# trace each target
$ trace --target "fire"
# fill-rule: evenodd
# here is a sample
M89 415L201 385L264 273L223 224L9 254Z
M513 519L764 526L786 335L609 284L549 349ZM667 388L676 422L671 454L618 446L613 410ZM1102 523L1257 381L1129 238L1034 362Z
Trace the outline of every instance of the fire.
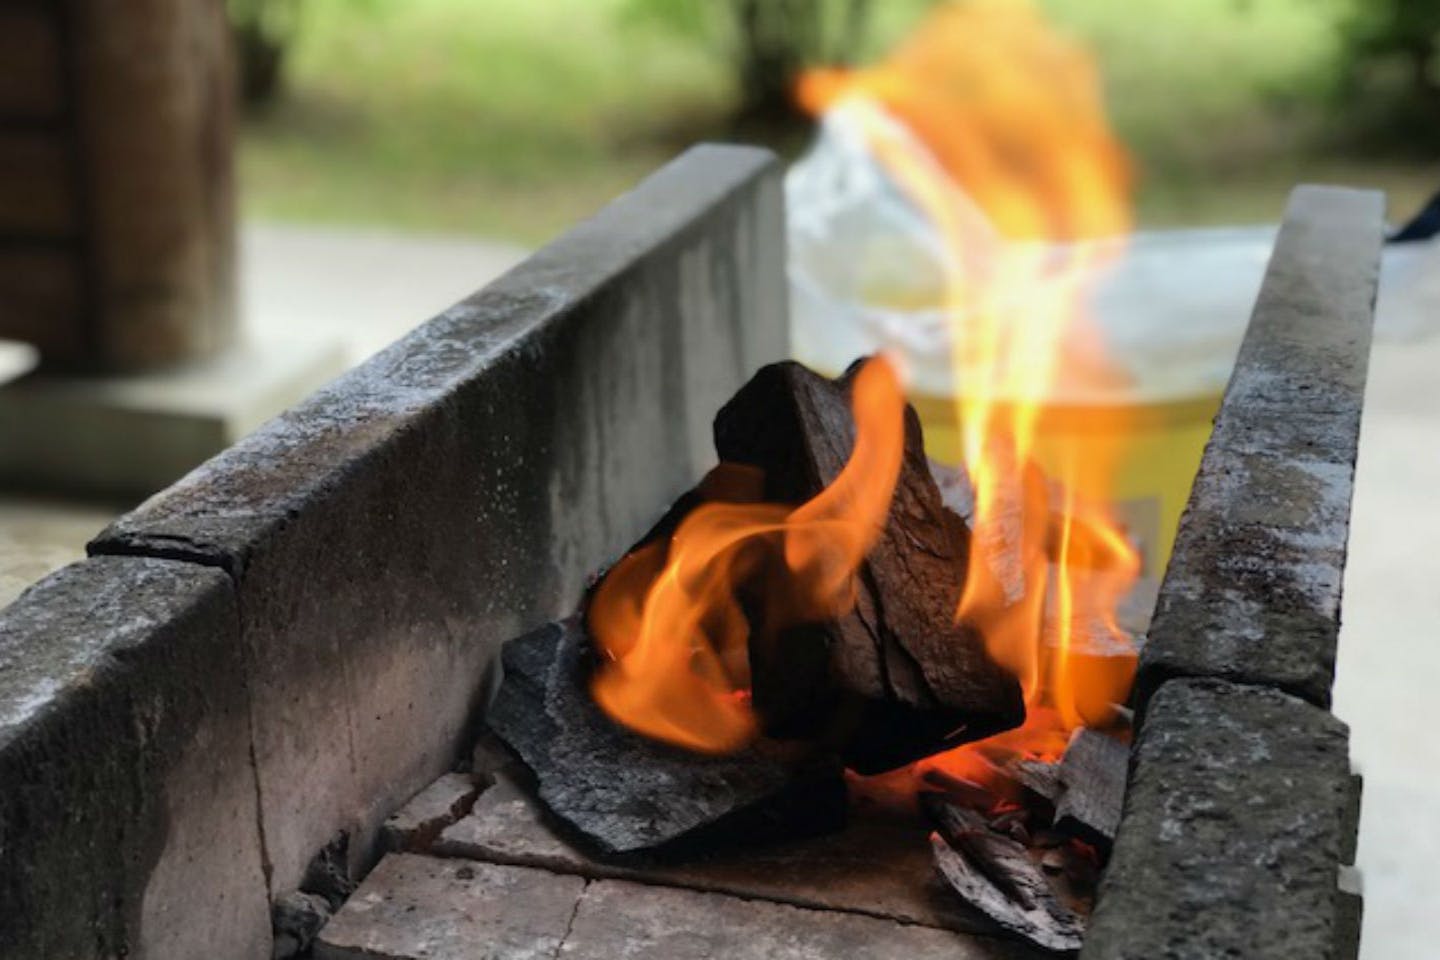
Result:
M800 85L801 100L812 109L844 109L863 125L875 157L931 225L944 251L944 311L950 317L955 410L963 439L963 461L974 495L969 573L954 616L978 628L992 657L1020 680L1028 715L1020 728L924 761L899 775L911 782L929 772L985 782L993 764L1014 756L1057 759L1075 728L1108 724L1130 688L1133 656L1114 656L1130 643L1117 621L1117 607L1138 576L1139 557L1113 512L1111 485L1123 408L1104 408L1094 436L1039 455L1048 416L1067 397L1111 389L1120 380L1082 306L1099 249L1113 257L1115 247L1077 244L1079 238L1122 235L1130 229L1128 165L1104 115L1097 73L1084 52L1052 31L1032 8L1020 2L980 1L941 7L886 62L860 71L814 71ZM588 611L589 625L605 658L592 683L595 700L616 720L648 736L702 752L733 752L758 735L758 722L749 701L748 648L756 622L768 629L840 616L853 604L853 577L883 528L903 456L903 400L896 368L884 360L864 366L852 388L857 437L852 457L834 484L800 507L760 501L763 477L723 465L673 535L627 555L598 588Z
M855 377L851 396L857 435L850 459L833 483L799 507L759 502L761 478L753 471L722 464L702 492L707 501L688 513L668 541L657 541L626 556L600 584L588 610L588 625L606 659L591 682L597 703L617 721L645 735L697 751L725 754L741 748L757 734L758 724L749 702L748 653L751 626L739 598L742 588L757 595L746 599L767 612L761 619L768 629L840 616L853 605L853 575L882 531L901 466L904 445L903 396L896 371L887 360L868 361ZM785 575L768 572L778 559ZM754 576L764 565L767 576Z
M944 309L950 318L955 411L963 439L963 463L974 492L972 564L956 615L980 628L992 656L1020 679L1029 711L1025 726L921 763L982 780L990 758L1013 753L1054 760L1076 727L1105 724L1130 688L1132 660L1096 655L1096 649L1129 643L1116 621L1116 607L1139 575L1139 557L1113 513L1110 482L1119 451L1106 437L1124 433L1113 428L1049 454L1047 472L1036 453L1047 415L1062 397L1100 391L1119 381L1083 308L1086 279L1095 275L1094 248L1068 241L1124 234L1130 228L1129 171L1123 150L1107 125L1097 71L1083 50L1057 35L1028 3L978 0L941 6L882 64L856 71L815 70L800 82L799 99L812 110L845 109L863 125L874 154L912 203L926 215L945 251ZM1102 416L1123 418L1121 409L1108 408Z

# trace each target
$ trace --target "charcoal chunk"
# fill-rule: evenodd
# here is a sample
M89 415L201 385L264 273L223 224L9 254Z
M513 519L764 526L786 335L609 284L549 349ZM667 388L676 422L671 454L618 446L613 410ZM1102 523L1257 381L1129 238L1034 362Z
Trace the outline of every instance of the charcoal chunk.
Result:
M506 644L501 657L505 676L487 718L490 728L518 754L535 778L537 794L552 813L600 855L609 856L666 847L671 852L726 836L754 842L775 834L792 835L837 828L844 823L844 787L838 762L803 745L788 746L765 740L729 757L702 755L647 739L615 723L592 701L587 684L591 665L589 643L578 617L550 624Z
M847 764L862 773L876 773L1019 724L1025 714L1018 681L989 657L978 631L954 618L969 563L969 531L960 516L945 506L926 459L918 416L906 407L904 459L885 529L858 572L855 608L836 622L783 631L776 636L756 630L750 649L754 704L768 730L785 736L839 735ZM833 382L791 361L765 367L716 415L716 449L723 461L754 466L764 471L766 500L799 504L814 497L841 473L854 446L855 426L849 399L854 372Z

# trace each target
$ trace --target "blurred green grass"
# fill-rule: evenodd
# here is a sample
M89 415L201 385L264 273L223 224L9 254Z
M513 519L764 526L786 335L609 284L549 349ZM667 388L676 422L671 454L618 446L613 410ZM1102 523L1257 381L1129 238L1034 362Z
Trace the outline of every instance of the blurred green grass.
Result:
M624 14L624 0L392 0L358 6L346 0L307 0L286 96L272 108L245 121L240 158L242 200L247 216L480 234L537 243L592 211L695 138L724 136L731 89L721 51ZM1390 189L1393 212L1403 216L1437 183L1436 171L1419 164L1343 156L1315 147L1341 119L1327 107L1326 86L1334 61L1341 0L1152 0L1142 5L1105 0L1044 0L1056 21L1095 47L1103 69L1113 121L1138 158L1140 222L1149 226L1273 220L1291 184L1304 178ZM877 53L912 25L924 0L880 2L869 45Z

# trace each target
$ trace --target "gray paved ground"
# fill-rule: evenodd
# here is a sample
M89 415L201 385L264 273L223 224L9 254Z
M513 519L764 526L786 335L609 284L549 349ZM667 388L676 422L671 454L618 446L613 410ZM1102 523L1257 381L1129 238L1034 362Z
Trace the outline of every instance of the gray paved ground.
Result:
M1365 880L1366 906L1363 956L1372 960L1430 960L1440 939L1440 870L1440 735L1432 731L1440 698L1440 336L1440 316L1420 329L1428 338L1406 342L1383 336L1375 348L1362 435L1335 709L1353 728L1353 752L1367 779L1359 858ZM516 248L477 241L404 237L262 225L247 228L244 237L246 313L258 328L340 338L356 362L507 268L522 255ZM83 554L83 544L117 509L0 496L0 606L31 581Z
M1335 711L1352 726L1352 754L1366 777L1358 862L1364 878L1365 910L1362 955L1367 960L1432 960L1440 940L1440 873L1434 868L1440 857L1440 741L1433 724L1440 707L1440 338L1418 344L1378 343L1373 357L1362 431L1344 601Z

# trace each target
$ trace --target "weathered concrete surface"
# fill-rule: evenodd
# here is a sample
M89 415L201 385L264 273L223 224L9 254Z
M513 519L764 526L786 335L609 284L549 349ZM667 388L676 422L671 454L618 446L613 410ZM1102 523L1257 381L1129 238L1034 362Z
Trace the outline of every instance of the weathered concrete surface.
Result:
M315 960L517 960L552 960L558 953L586 881L530 869L436 859L400 853L387 855L340 911L321 932L314 949Z
M1215 677L1282 688L1323 707L1330 703L1358 432L1368 362L1382 228L1383 198L1379 193L1301 186L1292 197L1225 399L1184 514L1139 667L1135 693L1141 706L1170 677Z
M444 828L430 847L431 852L444 856L534 867L587 876L607 875L604 869L564 840L545 823L537 802L507 776L501 774L477 799L469 814ZM622 876L628 874L620 867Z
M68 566L38 584L0 614L0 957L258 957L270 954L270 921L256 811L256 783L250 759L248 707L235 598L224 574L188 564L137 558L98 558Z
M443 775L413 797L399 810L386 819L383 826L384 844L387 850L417 850L428 846L444 828L454 823L470 811L480 791L474 779L468 774L450 772Z
M1051 954L1002 941L842 913L809 910L786 905L751 901L722 895L609 880L590 883L581 898L571 928L557 956L566 960L783 960L988 960L992 958L1039 958Z
M346 369L342 353L336 344L306 342L293 337L267 341L252 338L204 360L140 374L72 375L41 369L0 386L0 469L0 485L13 489L74 493L136 502L164 487Z
M612 880L591 881L535 869L395 854L388 855L319 936L315 960L555 960L838 960L931 960L1013 960L1046 956L1017 944L839 912L818 911L697 891Z
M536 802L503 776L479 797L471 814L445 829L431 848L437 855L535 867L593 878L622 878L828 910L835 910L956 931L995 932L995 925L963 903L935 873L926 832L917 823L857 816L840 833L753 848L716 850L705 858L670 864L621 864L594 860L568 843L546 824Z
M94 553L168 556L223 567L237 582L243 635L250 661L262 809L275 890L293 889L311 854L342 826L356 831L358 854L371 853L381 819L445 769L465 742L481 698L481 672L501 642L568 611L594 569L626 547L706 467L712 413L755 367L784 353L786 293L779 166L769 153L746 148L698 147L478 294L452 308L121 519L91 545Z
M796 743L793 749L762 740L738 753L720 756L700 755L646 738L615 723L592 699L588 686L590 647L579 617L571 617L505 643L501 657L504 679L486 715L486 725L517 753L538 780L538 795L558 818L580 833L603 855L626 854L706 837L700 845L758 842L762 828L787 834L832 829L843 822L845 795L840 764L834 756L815 757L813 748Z
M1208 960L1215 957L1332 959L1337 951L1337 883L1349 779L1346 726L1329 713L1281 692L1211 680L1178 680L1165 684L1154 697L1136 744L1123 821L1081 955L1084 960Z

